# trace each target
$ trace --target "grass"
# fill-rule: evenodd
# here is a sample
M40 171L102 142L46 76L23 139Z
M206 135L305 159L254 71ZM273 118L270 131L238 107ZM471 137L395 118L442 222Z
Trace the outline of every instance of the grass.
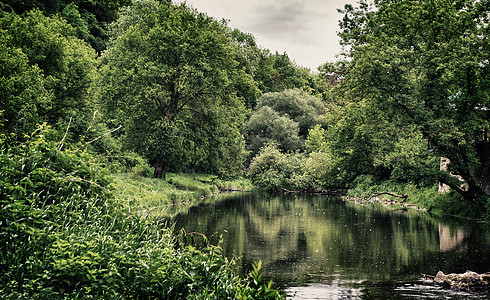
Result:
M142 215L173 215L187 209L189 206L208 201L210 196L217 194L222 190L248 190L253 189L251 182L247 179L241 178L230 181L224 181L219 179L215 176L206 174L196 174L168 173L165 180L159 179L136 176L130 173L121 173L117 174L113 174L111 186L114 191L115 197L121 204Z
M451 215L464 218L478 219L490 221L490 199L481 199L473 203L469 203L463 199L460 195L453 191L443 194L438 193L438 185L428 186L421 186L410 183L399 183L391 181L375 182L372 178L366 177L358 180L356 186L348 191L347 196L352 197L369 198L372 194L382 192L391 192L399 195L406 194L409 196L404 201L407 203L412 204L425 209L429 212L440 215ZM380 195L380 200L394 199L392 196L386 195ZM395 198L395 200L401 201L401 199Z
M163 220L144 217L130 208L170 203L194 197L198 199L219 189L214 185L196 179L202 176L172 174L169 181L150 179L127 174L120 174L109 177L103 168L94 162L94 157L87 152L60 149L58 143L45 140L45 129L41 128L22 143L8 140L0 135L0 271L0 299L235 299L279 299L283 297L261 280L260 263L246 278L238 275L236 261L225 258L219 245L213 245L205 238L205 245L195 246L192 234L184 231L177 233ZM178 188L179 183L186 183L184 187Z

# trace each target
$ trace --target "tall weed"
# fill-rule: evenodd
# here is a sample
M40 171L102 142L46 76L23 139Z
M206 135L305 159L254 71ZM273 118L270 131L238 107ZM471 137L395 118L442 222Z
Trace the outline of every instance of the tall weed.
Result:
M115 299L119 298L196 299L219 299L250 298L254 291L247 281L236 275L233 262L225 259L218 245L209 245L199 250L192 244L181 242L182 237L173 235L173 230L166 225L130 212L129 206L114 200L109 185L109 178L91 155L82 151L61 150L57 143L48 141L44 138L47 128L41 127L33 135L24 137L22 143L4 135L0 137L0 257L0 299Z

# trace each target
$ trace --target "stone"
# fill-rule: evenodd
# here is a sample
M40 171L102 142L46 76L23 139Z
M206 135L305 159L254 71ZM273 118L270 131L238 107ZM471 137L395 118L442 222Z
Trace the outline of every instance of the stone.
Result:
M474 291L489 290L490 284L490 273L479 274L471 271L467 271L462 274L450 273L452 274L445 274L440 270L433 279L433 281L443 286L443 287L461 291Z

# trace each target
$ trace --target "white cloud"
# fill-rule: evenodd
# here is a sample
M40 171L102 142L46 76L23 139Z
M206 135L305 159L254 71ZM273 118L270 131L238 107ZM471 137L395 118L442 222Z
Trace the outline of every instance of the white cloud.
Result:
M335 55L341 52L337 35L338 28L338 20L343 17L335 10L342 7L347 3L354 3L355 0L225 0L187 0L186 2L202 12L219 19L230 19L229 26L237 28L242 31L252 33L257 39L257 43L273 52L277 51L280 53L287 52L290 58L295 60L297 64L314 70L320 65L328 61L335 61Z

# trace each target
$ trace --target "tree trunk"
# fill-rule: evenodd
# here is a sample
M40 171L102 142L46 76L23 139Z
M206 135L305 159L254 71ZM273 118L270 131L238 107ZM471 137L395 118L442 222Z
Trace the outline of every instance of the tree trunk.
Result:
M154 178L160 178L163 168L161 163L161 159L158 158L155 163L154 168Z

